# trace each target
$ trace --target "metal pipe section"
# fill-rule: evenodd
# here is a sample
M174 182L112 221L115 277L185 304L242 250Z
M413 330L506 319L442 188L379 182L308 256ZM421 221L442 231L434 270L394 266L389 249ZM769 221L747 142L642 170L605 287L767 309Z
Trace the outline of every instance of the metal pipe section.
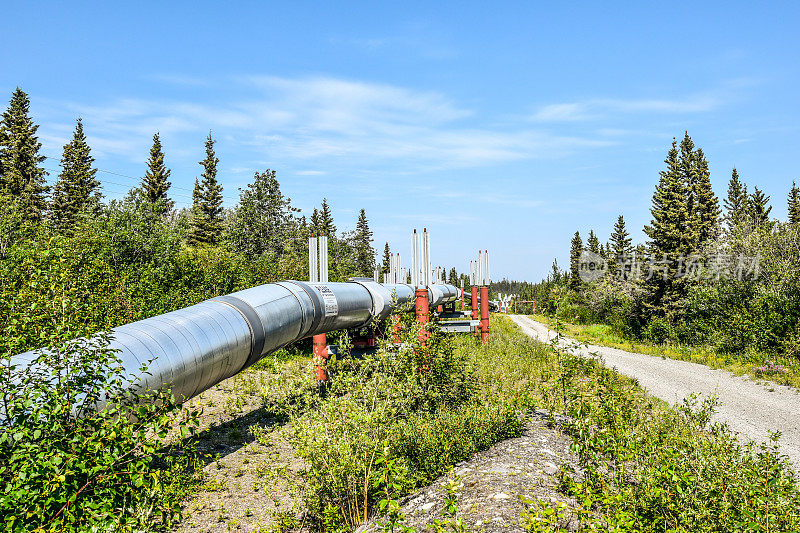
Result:
M414 297L414 287L404 284L378 284L369 279L342 283L311 283L292 281L266 284L208 300L192 306L112 329L111 348L117 351L127 380L139 375L139 369L150 362L147 371L136 384L138 390L156 390L169 387L179 401L188 399L241 371L275 350L307 337L336 330L361 327L376 319L383 319L412 301ZM428 288L430 304L436 305L456 300L459 289L450 285L433 285ZM28 365L39 356L40 351L31 351L11 357L11 364L18 366ZM325 254L320 254L320 274L327 276ZM323 240L320 248L328 248Z

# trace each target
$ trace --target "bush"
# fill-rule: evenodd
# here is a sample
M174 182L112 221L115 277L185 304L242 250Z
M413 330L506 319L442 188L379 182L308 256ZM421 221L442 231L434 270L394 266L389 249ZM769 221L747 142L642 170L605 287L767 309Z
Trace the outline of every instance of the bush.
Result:
M29 366L14 367L13 360L5 359L0 377L0 477L3 487L0 493L0 516L4 517L2 526L5 531L76 531L120 529L148 530L158 526L168 526L180 510L180 501L188 487L187 481L196 462L192 447L176 450L168 447L168 431L174 428L185 438L196 426L197 412L178 422L170 412L174 405L169 392L134 394L129 391L129 377L122 374L119 359L106 346L106 340L102 335L98 341L81 340L57 344L43 353Z
M455 350L452 337L433 331L424 347L417 339L419 324L407 320L403 332L404 347L383 346L377 353L360 360L332 361L328 368L332 378L324 396L313 410L294 413L292 442L296 452L309 465L304 473L307 483L306 505L324 528L352 530L368 517L378 500L396 498L419 486L429 483L455 463L503 438L517 434L521 425L511 404L481 399L478 394L475 364L469 351Z

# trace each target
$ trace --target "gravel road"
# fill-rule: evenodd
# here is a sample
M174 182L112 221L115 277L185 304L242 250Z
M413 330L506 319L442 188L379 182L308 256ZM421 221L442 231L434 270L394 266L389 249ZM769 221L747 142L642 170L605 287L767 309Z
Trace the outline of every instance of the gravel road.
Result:
M724 370L716 370L700 364L624 351L619 349L594 345L580 347L579 353L585 355L594 351L601 356L606 366L616 369L620 373L635 379L651 394L672 404L679 403L693 392L709 395L716 394L719 400L715 420L727 422L732 431L739 435L758 442L768 442L768 431L780 430L782 434L779 444L782 452L788 456L796 470L800 470L800 391L789 387L775 384L762 385L745 376L736 376ZM529 336L545 342L554 338L557 334L544 325L523 315L510 315L511 319ZM566 344L574 341L565 338L562 342Z

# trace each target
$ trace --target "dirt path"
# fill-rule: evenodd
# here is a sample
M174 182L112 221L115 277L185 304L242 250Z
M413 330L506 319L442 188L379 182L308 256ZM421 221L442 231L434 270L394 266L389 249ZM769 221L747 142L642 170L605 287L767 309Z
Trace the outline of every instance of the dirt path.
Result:
M578 352L582 355L598 352L606 366L614 368L622 374L634 378L651 394L672 404L678 403L694 392L706 395L716 394L720 403L714 420L727 422L733 432L757 442L768 442L770 431L779 430L782 434L780 441L780 450L789 457L796 469L800 469L800 391L785 386L774 384L762 385L745 376L736 376L724 370L716 370L700 364L630 352L614 348L592 345L582 345ZM551 341L557 334L546 326L523 315L511 315L511 319L528 335L544 342ZM568 344L575 341L563 337L562 344Z

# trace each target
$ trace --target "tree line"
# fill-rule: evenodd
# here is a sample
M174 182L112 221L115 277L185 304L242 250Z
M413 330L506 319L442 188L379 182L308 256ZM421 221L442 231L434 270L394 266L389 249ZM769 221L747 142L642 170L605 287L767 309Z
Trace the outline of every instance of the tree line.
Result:
M771 198L758 187L745 184L735 167L731 171L726 194L721 203L713 191L707 157L686 132L681 142L673 138L650 203L651 222L643 228L646 241L634 244L622 213L618 216L608 241L602 244L593 228L588 231L585 243L579 230L570 238L570 267L564 272L554 261L552 273L540 283L523 287L528 297L537 299L541 311L554 312L559 305L576 322L603 321L625 335L661 342L670 341L713 346L724 352L758 351L800 354L800 191L794 181L787 193L788 220L782 221L771 218ZM600 270L587 276L587 263L594 255L599 257Z
M0 119L0 322L5 347L18 341L19 348L35 345L36 328L54 329L55 316L60 314L77 334L85 329L95 331L192 304L205 298L278 279L307 279L308 236L323 235L329 236L330 281L342 281L353 276L372 276L377 263L372 231L364 209L360 210L354 231L338 231L326 197L308 220L281 190L276 170L255 171L252 181L240 191L238 202L230 208L223 207L223 187L213 135L207 136L190 207L177 209L171 196L173 175L167 165L160 133L154 133L144 174L122 199L106 201L83 121L78 117L71 138L63 147L59 172L50 186L37 125L31 116L29 95L17 87ZM23 331L11 326L23 318L31 327ZM54 305L70 298L71 305Z

